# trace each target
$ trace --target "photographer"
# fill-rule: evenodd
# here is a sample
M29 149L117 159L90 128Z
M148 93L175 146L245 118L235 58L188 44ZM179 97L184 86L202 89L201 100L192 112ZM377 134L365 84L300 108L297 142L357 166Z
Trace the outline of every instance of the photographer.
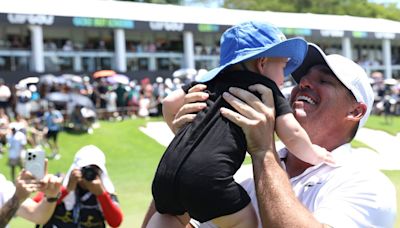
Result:
M64 179L61 189L61 197L57 200L57 205L50 220L43 226L44 228L51 227L88 227L95 228L106 227L105 221L112 227L117 227L122 223L123 215L118 203L117 197L114 193L115 189L108 175L105 165L105 157L102 151L95 146L90 145L82 147L75 155L74 161ZM35 199L40 201L40 195Z

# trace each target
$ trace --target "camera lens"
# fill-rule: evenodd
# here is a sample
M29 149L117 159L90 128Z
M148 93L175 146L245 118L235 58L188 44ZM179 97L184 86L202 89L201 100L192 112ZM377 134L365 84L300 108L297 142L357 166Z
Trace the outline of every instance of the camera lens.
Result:
M82 177L88 181L93 181L96 177L98 175L96 169L90 166L85 166L87 167L83 167L81 168L82 176Z

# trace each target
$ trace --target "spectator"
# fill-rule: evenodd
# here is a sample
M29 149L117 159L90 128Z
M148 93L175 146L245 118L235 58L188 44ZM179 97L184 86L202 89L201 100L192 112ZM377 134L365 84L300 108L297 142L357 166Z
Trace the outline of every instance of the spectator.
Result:
M22 159L23 151L25 150L25 146L27 143L27 139L26 135L23 131L23 126L19 123L14 122L10 124L11 133L8 137L9 148L8 165L10 166L11 174L11 180L14 181L15 179L15 170L17 166L21 168L22 170Z
M4 108L0 108L0 158L4 152L4 147L6 146L7 142L7 136L10 132L9 131L9 118L5 112L5 110Z
M117 113L117 95L112 86L108 86L107 91L105 95L106 105L106 119L110 120L114 118Z
M84 228L86 227L95 228L105 227L105 222L112 227L117 227L121 224L123 217L122 211L119 206L114 187L109 177L105 164L106 162L104 154L100 149L93 145L89 145L81 148L75 155L73 163L65 176L61 189L61 198L59 199L50 219L43 227L48 228L56 227L71 228L79 227ZM39 195L36 200L40 199Z
M6 85L5 86L4 79L2 78L0 78L0 108L4 108L7 113L7 110L10 105L11 92L10 88Z
M124 117L126 114L126 110L127 100L128 92L127 94L126 86L120 83L118 83L118 85L115 91L115 92L117 96L117 104L119 115L120 116Z
M80 105L75 105L73 110L70 116L70 121L68 125L68 127L77 132L81 132L88 131L88 128L89 130L91 123L83 116L82 109L85 108Z
M49 102L48 106L48 110L44 113L44 116L43 116L46 129L46 138L48 141L48 143L52 152L51 158L58 160L61 156L59 152L58 141L58 135L62 128L62 124L64 120L62 115L60 111L56 110L54 104Z
M16 93L17 98L16 109L16 114L21 116L26 119L28 119L30 118L31 110L31 103L30 103L32 95L31 91L25 86L27 85L16 85L17 92Z
M65 51L73 51L74 48L71 40L66 40L65 43L62 48L64 52Z
M151 101L150 97L146 96L146 93L145 95L144 90L141 90L140 93L139 102L139 106L138 115L139 117L143 117L145 118L149 116L149 110Z
M127 99L128 111L128 115L132 116L136 116L138 112L140 96L140 90L141 92L140 85L135 84L137 83L136 81L132 81L129 85L130 90L128 92Z
M28 140L28 141L32 141L30 143L32 147L36 147L38 146L42 148L43 148L47 145L45 141L45 134L46 136L45 128L42 123L40 119L41 118L35 118L33 119L32 119L31 123L28 127L28 133L30 136Z

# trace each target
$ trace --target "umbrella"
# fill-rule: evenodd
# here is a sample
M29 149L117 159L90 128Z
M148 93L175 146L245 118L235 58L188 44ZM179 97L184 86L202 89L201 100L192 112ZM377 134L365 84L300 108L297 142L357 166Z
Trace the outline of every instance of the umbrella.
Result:
M82 83L83 81L83 80L80 76L71 74L65 74L61 75L61 78L63 78L68 81L71 81L77 83Z
M192 77L193 76L197 74L197 70L196 70L192 68L184 68L182 69L181 69L174 71L172 76L178 78Z
M93 78L97 78L106 77L112 76L116 74L116 72L112 70L99 70L101 71L97 71L93 74Z
M53 92L46 95L46 99L52 102L60 104L69 103L69 105L73 106L78 105L94 109L94 105L92 101L87 97L83 95L74 93L65 93L57 92Z
M39 78L37 77L28 77L23 79L22 79L17 83L21 85L35 84L39 82Z
M45 98L46 99L52 102L57 103L65 103L70 102L69 94L60 92L54 92L47 94Z
M111 76L106 79L108 83L114 84L118 83L126 85L129 84L129 78L127 76L120 74L116 74L112 76Z
M71 93L70 96L70 98L74 106L77 105L78 105L89 108L94 109L95 107L92 101L89 97L79 94L75 93Z
M384 80L384 84L389 85L395 85L399 82L395 79L393 78L388 78Z
M56 83L57 79L57 77L51 74L48 74L40 76L39 81L40 84L51 84Z

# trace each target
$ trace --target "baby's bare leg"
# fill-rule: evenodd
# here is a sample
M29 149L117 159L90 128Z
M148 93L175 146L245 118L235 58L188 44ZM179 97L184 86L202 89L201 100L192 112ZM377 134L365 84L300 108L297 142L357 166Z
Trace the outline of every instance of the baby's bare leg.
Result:
M221 228L255 228L258 226L258 222L257 218L256 213L251 203L249 203L246 207L239 211L235 213L213 219L212 222L216 225Z
M151 217L146 227L149 228L160 228L164 227L179 228L185 228L189 222L190 221L190 217L186 214L179 216L165 214L161 214L157 212Z

